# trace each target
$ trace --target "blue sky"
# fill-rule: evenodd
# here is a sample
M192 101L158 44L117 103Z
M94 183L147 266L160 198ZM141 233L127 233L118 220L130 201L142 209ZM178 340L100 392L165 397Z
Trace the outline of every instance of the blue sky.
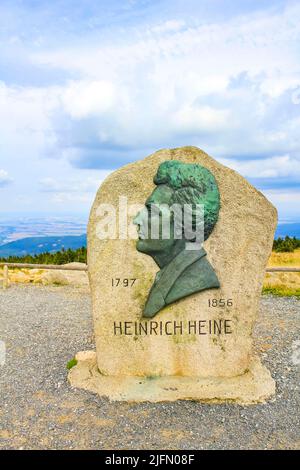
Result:
M72 0L32 1L0 0L0 211L8 213L87 214L98 186L109 172L128 162L142 158L160 148L197 145L223 163L241 173L266 194L279 210L280 221L300 221L300 5L299 1L234 0L109 0Z

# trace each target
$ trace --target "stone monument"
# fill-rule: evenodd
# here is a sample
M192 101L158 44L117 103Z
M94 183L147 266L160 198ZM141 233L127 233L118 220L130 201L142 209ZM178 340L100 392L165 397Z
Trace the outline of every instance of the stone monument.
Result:
M252 331L257 314L266 264L271 251L277 220L276 210L265 197L236 172L222 165L195 146L161 150L144 159L125 166L109 175L98 190L91 212L88 227L88 263L91 292L96 350L76 353L77 365L69 371L69 380L71 385L89 390L114 400L139 401L167 401L179 399L190 399L211 402L233 401L244 404L263 402L275 393L275 384L269 372L252 350Z

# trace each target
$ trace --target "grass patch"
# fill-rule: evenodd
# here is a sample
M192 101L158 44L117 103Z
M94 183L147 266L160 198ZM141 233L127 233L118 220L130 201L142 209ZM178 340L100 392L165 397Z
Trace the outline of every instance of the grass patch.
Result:
M275 286L267 286L263 287L262 294L264 295L271 294L277 296L291 297L294 296L300 299L300 288L293 288L287 287L284 285L279 285Z
M270 267L275 266L280 266L282 267L287 266L291 267L296 266L300 266L300 250L299 248L294 250L294 252L290 253L284 253L272 252L268 262L268 266Z
M69 371L72 367L73 367L77 365L78 361L74 358L76 357L73 358L69 361L68 362L66 366Z

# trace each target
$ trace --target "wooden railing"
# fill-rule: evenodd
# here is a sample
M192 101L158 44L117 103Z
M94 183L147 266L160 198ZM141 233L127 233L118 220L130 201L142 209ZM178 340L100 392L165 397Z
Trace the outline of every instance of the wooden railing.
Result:
M300 272L300 267L278 267L274 266L276 267L270 267L266 268L266 272Z
M9 280L8 276L8 272L9 268L24 268L35 269L54 270L77 271L83 271L87 272L89 267L85 264L81 266L60 265L40 264L18 263L12 263L0 262L0 267L4 266L3 267L3 287L4 289L8 287ZM267 267L265 272L300 272L300 267L279 267L273 266L275 267Z
M1 262L0 267L4 266L3 267L3 289L7 288L9 284L9 280L8 273L9 268L22 268L37 269L54 270L77 271L87 271L88 267L86 264L81 266L60 265L40 264L18 263L9 263Z
M87 271L88 269L87 265L85 264L82 266L59 265L44 264L40 264L18 263L10 263L2 262L1 261L0 266L5 266L13 268L22 268L43 269L63 270L78 271Z

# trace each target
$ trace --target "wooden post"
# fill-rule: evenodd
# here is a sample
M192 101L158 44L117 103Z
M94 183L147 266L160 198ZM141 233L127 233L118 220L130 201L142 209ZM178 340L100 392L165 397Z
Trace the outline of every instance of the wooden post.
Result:
M3 289L5 289L9 286L8 271L8 266L6 265L4 265L3 270Z

